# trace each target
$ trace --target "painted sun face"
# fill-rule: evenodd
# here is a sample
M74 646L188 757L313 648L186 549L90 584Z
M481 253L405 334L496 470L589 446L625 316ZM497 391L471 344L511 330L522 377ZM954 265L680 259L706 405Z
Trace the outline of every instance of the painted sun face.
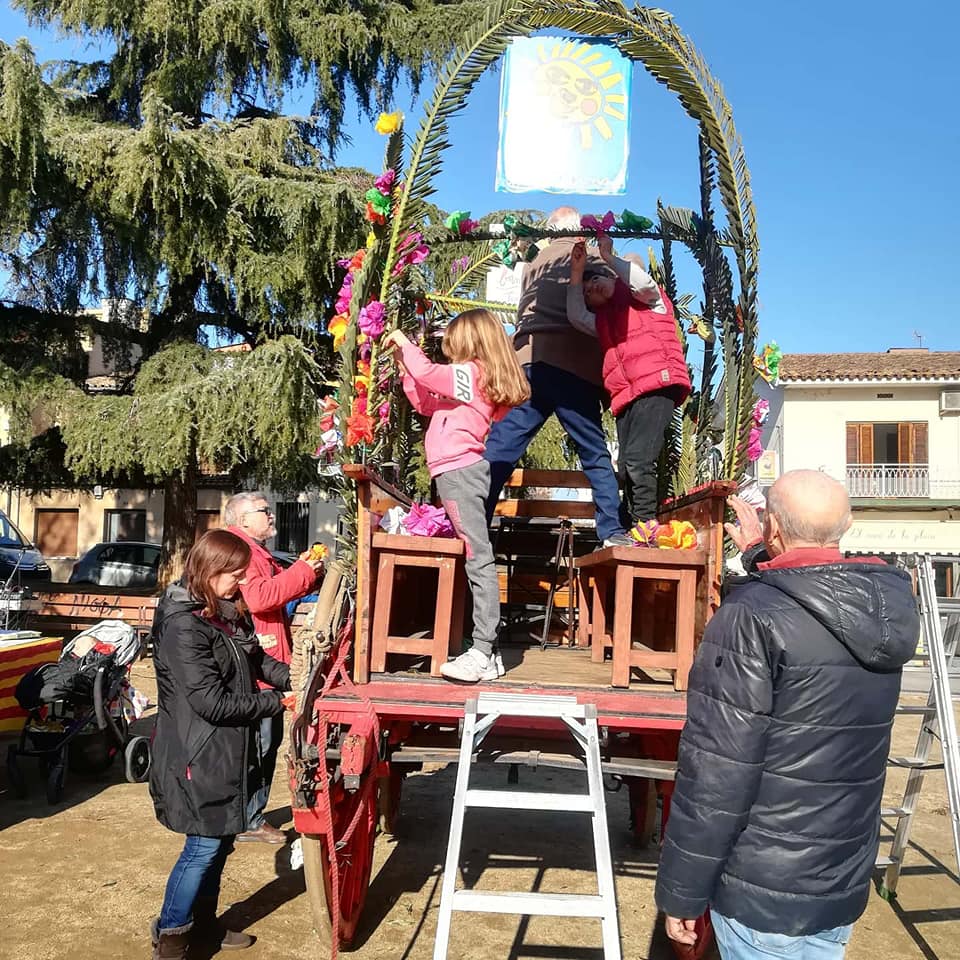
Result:
M550 113L562 123L579 128L581 146L587 150L593 145L593 129L606 141L613 136L608 117L622 122L626 119L624 111L625 99L622 74L613 70L612 64L605 56L603 51L574 41L556 44L549 50L543 44L538 49L540 64L536 71L536 94L548 102Z

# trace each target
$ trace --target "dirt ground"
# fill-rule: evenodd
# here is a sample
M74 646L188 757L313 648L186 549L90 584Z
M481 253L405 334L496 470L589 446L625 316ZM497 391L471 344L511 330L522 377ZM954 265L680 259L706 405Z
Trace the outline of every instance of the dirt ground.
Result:
M149 957L148 923L158 910L165 880L183 841L156 824L146 785L127 784L119 767L100 780L69 778L63 803L48 807L38 772L25 761L30 791L28 800L16 800L0 767L0 898L3 920L0 947L1 960L132 960ZM431 958L453 785L453 767L410 776L405 783L401 832L395 841L379 837L364 926L353 954L359 960L424 960ZM897 900L891 905L874 894L855 931L848 955L851 960L960 960L960 881L953 855L942 772L929 774ZM464 845L468 881L482 888L595 893L590 836L585 819L573 814L518 814L505 818L493 812L475 812L468 819ZM256 945L242 955L251 960L323 960L330 952L314 933L301 872L289 869L289 848L242 844L226 864L221 907L230 906L230 918L258 937ZM599 921L462 915L455 917L449 957L491 960L522 958L601 959ZM671 959L653 904L656 853L635 848L629 832L626 790L608 795L608 815L617 886L624 958ZM270 821L284 829L292 826L285 786L278 773L271 801ZM901 717L894 731L894 752L908 756L913 750L919 718ZM580 779L564 773L520 771L521 783L536 779L553 789L570 789ZM150 661L134 666L134 685L150 695L154 689ZM903 772L892 771L885 802L893 806L902 799ZM489 786L506 785L504 768L487 773ZM153 710L139 724L149 730Z

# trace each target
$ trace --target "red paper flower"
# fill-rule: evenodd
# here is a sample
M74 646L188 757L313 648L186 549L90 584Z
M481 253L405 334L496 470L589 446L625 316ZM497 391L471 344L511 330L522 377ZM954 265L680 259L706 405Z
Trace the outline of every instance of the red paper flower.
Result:
M355 412L347 418L347 427L346 446L352 447L362 442L373 443L373 419L364 413Z

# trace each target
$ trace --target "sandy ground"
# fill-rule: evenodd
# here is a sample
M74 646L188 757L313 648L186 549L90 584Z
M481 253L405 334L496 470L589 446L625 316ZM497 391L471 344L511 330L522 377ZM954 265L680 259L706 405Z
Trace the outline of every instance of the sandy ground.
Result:
M38 772L28 763L29 799L17 801L0 770L0 914L3 918L0 949L1 960L123 960L149 957L148 923L158 910L165 880L183 841L156 824L146 786L126 784L118 767L100 780L72 778L60 806L48 807ZM453 768L412 775L405 783L401 833L395 840L378 837L373 879L359 941L353 953L357 960L431 958L453 784ZM953 855L942 772L929 774L896 904L891 905L874 894L847 953L850 960L960 960L960 881ZM481 811L470 816L465 837L465 865L468 881L486 889L538 889L549 892L595 892L590 836L584 820L572 814L516 814L508 818ZM230 906L230 917L259 938L256 945L242 955L251 960L321 960L330 954L313 929L301 872L290 870L288 848L241 844L226 865L221 905ZM601 959L598 921L463 915L454 919L450 957L483 960L511 958ZM652 903L656 853L635 848L629 833L626 790L608 795L608 814L617 885L624 958L672 958ZM521 781L555 789L571 789L579 779L565 773L521 771ZM912 754L919 720L904 716L895 727L894 753ZM277 777L269 817L276 826L291 827L285 784ZM134 667L134 685L152 694L151 665L145 660ZM904 773L892 771L886 800L890 805L900 802ZM505 770L483 771L490 786L505 785Z

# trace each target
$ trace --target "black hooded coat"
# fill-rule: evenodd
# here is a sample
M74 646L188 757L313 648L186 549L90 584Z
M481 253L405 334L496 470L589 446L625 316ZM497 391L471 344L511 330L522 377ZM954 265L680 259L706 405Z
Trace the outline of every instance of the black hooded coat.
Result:
M915 654L920 624L908 574L881 563L840 562L821 565L763 570L733 589L707 627L690 676L687 721L681 739L677 779L657 877L656 903L666 913L677 918L697 918L707 906L758 931L802 937L855 922L866 906L879 840L879 815L892 723L899 693L902 666Z
M171 585L158 605L153 627L154 659L158 690L158 711L150 776L150 790L158 820L175 833L213 837L233 835L247 830L246 811L250 768L259 762L258 752L250 749L253 726L262 718L279 715L283 709L277 690L258 691L256 681L262 680L280 690L289 689L289 668L263 652L248 621L238 620L232 630L227 622L215 623L198 615L203 605L193 599L182 585Z

